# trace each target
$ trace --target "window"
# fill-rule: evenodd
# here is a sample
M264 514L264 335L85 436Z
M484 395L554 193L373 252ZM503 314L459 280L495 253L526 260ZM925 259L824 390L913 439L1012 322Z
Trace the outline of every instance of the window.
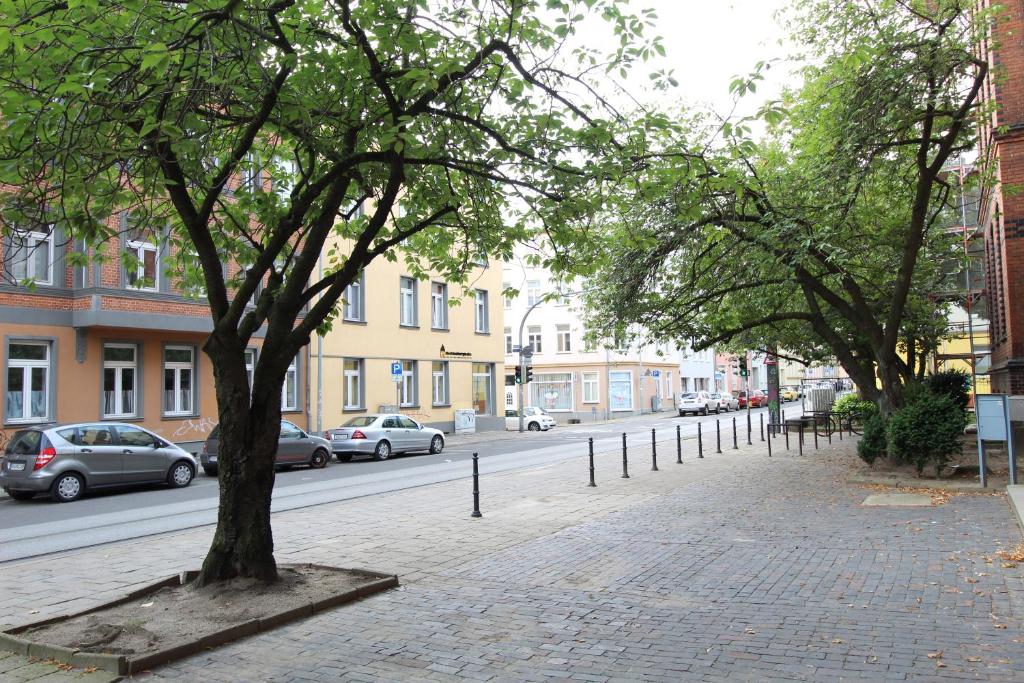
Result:
M632 401L632 374L628 372L609 372L609 406L612 411L631 411L633 406Z
M275 169L275 174L278 180L276 191L279 197L283 199L289 198L297 180L299 175L299 169L298 165L294 159L290 159L276 158L274 163Z
M541 295L540 282L535 280L527 281L527 296L528 300L527 303L531 306L537 303L541 300Z
M263 190L264 177L264 173L261 160L258 154L251 152L246 156L244 165L242 169L242 175L240 187L250 193L255 193Z
M542 353L542 343L541 326L530 326L528 329L528 343L532 348L534 353L538 354Z
M19 281L32 280L36 283L48 285L52 284L53 242L51 235L41 232L31 232L23 233L15 232L10 239L9 246L10 252L6 266L11 277Z
M417 319L416 282L413 278L405 277L400 277L400 326L413 327L417 326Z
M597 372L584 372L582 376L583 392L583 403L598 403L600 399L599 384L599 377Z
M432 364L432 404L435 406L441 406L448 405L449 368L447 361L434 361Z
M529 385L532 405L541 407L549 411L569 411L573 409L573 389L571 373L548 373L544 374L537 374Z
M507 310L511 308L515 297L510 294L506 293L503 297L504 301L504 308ZM512 286L508 283L503 283L502 287L504 292Z
M124 446L146 447L153 448L157 447L158 443L156 437L144 430L136 427L128 426L118 426L117 428L120 444Z
M296 411L299 409L298 400L298 359L294 358L286 371L284 382L282 388L282 392L281 411Z
M134 416L136 412L137 349L135 345L125 344L108 344L103 346L103 417L119 417Z
M298 439L302 438L303 434L302 430L298 427L290 422L282 419L280 429L280 434L279 438L286 439Z
M51 352L49 343L11 342L8 347L7 374L5 406L5 419L10 422L25 421L43 421L48 417L49 405L50 358Z
M361 272L359 277L349 284L344 293L344 320L353 321L364 321L364 298L363 275Z
M485 333L489 332L489 321L487 292L484 290L475 290L475 331L478 333Z
M125 243L126 253L130 256L129 263L126 267L125 274L125 286L147 291L157 291L158 287L157 279L159 258L156 245L150 242L131 240Z
M493 375L493 364L472 363L472 401L477 415L494 415L492 399Z
M205 275L196 250L187 250L178 265L181 274L179 286L183 295L187 298L201 299L206 298Z
M571 351L571 334L569 325L560 324L556 326L557 334L557 351L560 353L567 353Z
M447 302L447 285L434 282L431 286L431 303L432 329L448 329Z
M505 355L514 354L514 347L512 333L511 328L508 327L504 328L505 344Z
M344 359L344 398L344 409L358 409L362 408L362 374L363 362L359 359Z
M169 346L164 349L164 392L163 411L164 415L191 415L194 410L194 349L189 346Z
M250 396L252 393L252 387L254 379L254 370L256 359L256 349L247 349L245 352L245 364Z
M410 407L418 404L417 397L417 384L416 361L402 361L401 392L400 405L403 407Z

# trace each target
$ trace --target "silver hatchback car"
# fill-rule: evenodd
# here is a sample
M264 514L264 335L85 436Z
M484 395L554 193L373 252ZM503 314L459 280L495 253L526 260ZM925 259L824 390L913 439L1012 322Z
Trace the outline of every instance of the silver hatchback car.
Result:
M340 462L348 462L356 455L371 455L377 460L386 460L394 453L402 453L416 451L424 451L434 454L442 453L444 445L443 431L427 427L404 415L396 414L369 414L354 417L340 427L328 430L324 436L330 440L332 449Z
M137 484L165 483L176 488L188 487L196 473L196 461L190 453L139 426L128 424L103 422L62 425L46 428L27 428L15 432L5 451L0 472L0 485L14 500L27 500L39 493L48 493L57 502L69 502L80 498L88 489Z

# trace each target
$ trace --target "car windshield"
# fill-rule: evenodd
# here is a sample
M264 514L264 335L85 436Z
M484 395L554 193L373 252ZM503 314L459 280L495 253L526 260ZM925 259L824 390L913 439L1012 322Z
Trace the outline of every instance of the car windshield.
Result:
M697 394L695 393L686 393L682 395L683 400L684 399L693 399L697 398Z
M352 418L342 426L347 427L367 427L374 423L377 418L374 416L358 416Z

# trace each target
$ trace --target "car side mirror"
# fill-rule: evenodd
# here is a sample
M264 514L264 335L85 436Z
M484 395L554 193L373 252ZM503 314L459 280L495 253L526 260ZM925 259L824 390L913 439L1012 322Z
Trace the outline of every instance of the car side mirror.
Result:
M418 424L417 427L418 430L422 430L423 429L423 425L422 424Z

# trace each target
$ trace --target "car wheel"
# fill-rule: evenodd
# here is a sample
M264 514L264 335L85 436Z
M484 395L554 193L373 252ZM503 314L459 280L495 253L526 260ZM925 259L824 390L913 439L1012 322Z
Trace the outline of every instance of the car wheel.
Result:
M177 488L183 488L188 486L194 477L195 472L192 466L188 463L183 461L178 461L170 468L167 479L167 483L171 486Z
M678 411L678 416L681 417L685 417L685 412L681 410Z
M30 491L8 491L8 495L13 499L17 501L24 501L29 500L33 498L36 492Z
M444 444L443 439L440 435L435 435L431 440L429 452L432 454L438 454L442 452Z
M346 463L351 462L353 457L352 453L337 453L336 456L339 462Z
M322 449L316 449L313 453L310 459L309 464L311 468L316 469L324 468L326 466L329 459L327 452Z
M528 426L528 430L533 432L540 431L540 427L539 423L535 422L530 422Z
M702 409L701 413L703 416L707 416L709 413L709 412L706 406Z
M208 476L215 477L218 475L218 468L210 466L204 466L204 471Z
M717 415L721 413L721 408L719 405L717 408L716 406L715 414Z
M374 458L379 461L387 460L391 454L391 446L389 442L385 440L381 440L377 444L374 451Z
M72 472L68 472L57 477L51 487L51 495L54 500L62 503L75 501L83 495L85 487L83 478L79 475Z

